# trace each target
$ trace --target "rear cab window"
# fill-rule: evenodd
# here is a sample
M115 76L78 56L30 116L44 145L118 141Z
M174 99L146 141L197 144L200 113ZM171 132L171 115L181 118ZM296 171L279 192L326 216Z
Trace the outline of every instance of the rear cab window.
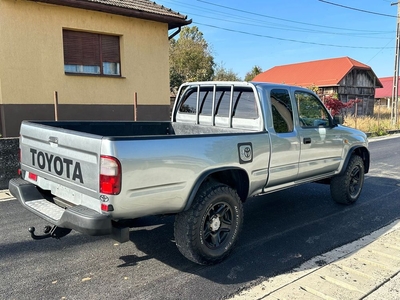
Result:
M259 129L262 122L258 101L256 97L255 90L250 86L220 85L213 84L205 85L198 85L194 84L186 87L181 94L178 104L176 115L176 121L181 122L187 122L205 125L249 129Z

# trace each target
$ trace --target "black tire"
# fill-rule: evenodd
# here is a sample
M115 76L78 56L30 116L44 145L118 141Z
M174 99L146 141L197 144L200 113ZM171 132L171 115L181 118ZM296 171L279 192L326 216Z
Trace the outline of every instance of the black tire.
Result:
M219 183L215 184L207 184L200 188L190 209L180 213L175 217L174 232L176 244L179 250L185 257L194 262L203 265L215 264L221 261L229 254L238 238L239 233L243 222L243 212L242 203L236 191L228 186Z
M357 155L352 155L345 171L343 174L333 177L330 184L331 195L334 201L341 204L346 204L346 205L354 203L359 197L361 193L364 181L364 165L363 161L361 157Z

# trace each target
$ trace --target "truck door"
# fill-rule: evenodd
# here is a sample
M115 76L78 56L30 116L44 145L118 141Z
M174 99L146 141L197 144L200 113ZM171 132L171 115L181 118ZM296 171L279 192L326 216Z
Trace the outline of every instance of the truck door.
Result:
M343 141L332 123L332 119L329 116L328 112L322 102L314 94L303 91L294 91L295 98L298 110L299 127L298 130L301 145L299 167L299 174L298 179L307 178L335 171L338 167L341 160L341 156L343 149Z
M289 90L283 89L272 89L269 96L271 105L272 121L273 130L270 130L271 148L271 154L269 174L268 187L274 186L285 183L289 184L297 179L300 150L299 138L295 130L294 124L292 104L290 98Z

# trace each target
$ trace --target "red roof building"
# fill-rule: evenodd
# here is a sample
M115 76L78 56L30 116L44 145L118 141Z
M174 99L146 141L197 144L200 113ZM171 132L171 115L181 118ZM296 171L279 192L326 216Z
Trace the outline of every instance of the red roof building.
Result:
M383 87L381 88L376 88L375 93L375 99L379 100L379 104L381 105L385 105L389 108L392 102L391 101L393 94L393 77L382 77L384 78L379 78L380 82L381 82ZM398 85L398 95L400 98L400 80L399 78Z
M375 89L384 87L371 68L367 65L348 57L341 57L335 58L305 62L274 67L256 76L252 81L271 82L280 83L305 87L318 87L320 96L327 95L337 95L342 102L347 102L352 99L361 99L362 101L358 106L358 115L369 115L373 113Z
M383 87L381 88L376 88L375 93L375 98L377 99L386 98L390 98L392 97L393 89L393 77L382 77L384 78L379 78L380 82L381 82ZM399 87L398 93L399 96L400 94L400 88ZM400 83L400 79L399 78L398 84ZM399 85L397 86L400 87Z

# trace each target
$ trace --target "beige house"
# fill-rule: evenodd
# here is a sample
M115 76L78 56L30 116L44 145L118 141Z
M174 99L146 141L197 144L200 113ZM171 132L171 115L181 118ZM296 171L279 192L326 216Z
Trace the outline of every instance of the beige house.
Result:
M133 120L134 112L133 105L135 92L138 100L137 120L168 120L170 105L169 92L169 34L178 33L180 27L192 23L185 16L147 0L0 0L0 132L3 138L17 136L21 120L55 120L54 102L56 91L58 96L58 120Z

